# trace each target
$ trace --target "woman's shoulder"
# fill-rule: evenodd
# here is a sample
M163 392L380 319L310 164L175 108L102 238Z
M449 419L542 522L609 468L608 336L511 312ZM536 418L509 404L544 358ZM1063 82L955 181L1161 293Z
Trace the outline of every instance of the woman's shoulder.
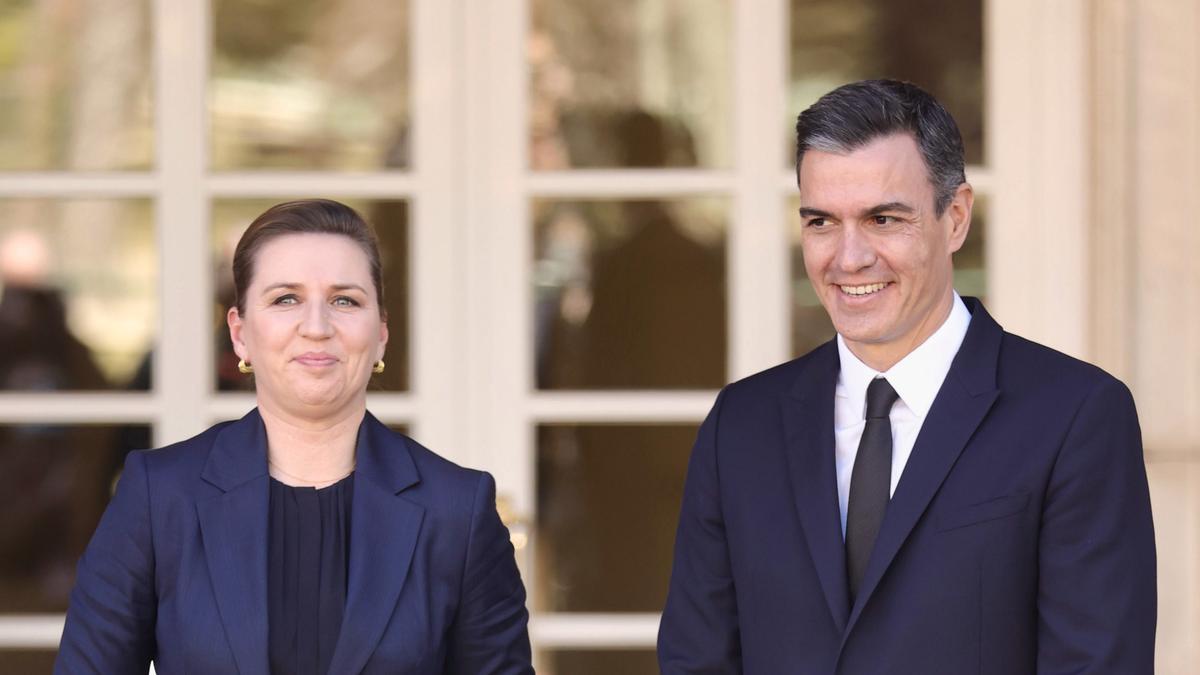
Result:
M183 483L193 482L202 472L216 438L224 427L228 426L231 422L224 422L213 426L190 438L158 448L133 451L128 461L138 461L143 465L149 479L157 484L176 481Z
M486 474L482 471L464 467L428 448L410 437L398 432L393 432L406 446L423 483L430 482L450 486L458 486L463 489L473 491Z

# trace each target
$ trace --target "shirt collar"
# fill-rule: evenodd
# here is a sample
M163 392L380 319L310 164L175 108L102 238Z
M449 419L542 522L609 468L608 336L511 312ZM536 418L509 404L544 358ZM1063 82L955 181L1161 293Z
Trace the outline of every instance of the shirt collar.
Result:
M857 358L850 350L839 333L836 338L840 361L837 392L848 398L865 402L866 390L871 380L878 376L885 376L901 399L918 417L923 418L927 415L965 337L971 318L970 312L955 291L950 314L940 327L918 347L904 357L884 374L876 371Z

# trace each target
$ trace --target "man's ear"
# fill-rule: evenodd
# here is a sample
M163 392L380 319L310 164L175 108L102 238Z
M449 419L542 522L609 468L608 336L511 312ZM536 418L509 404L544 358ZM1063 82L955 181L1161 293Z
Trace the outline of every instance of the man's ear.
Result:
M242 334L243 326L243 321L237 308L232 306L228 311L226 318L233 349L240 359L248 361L248 356Z
M962 246L969 232L973 208L974 197L973 189L969 183L963 182L957 189L950 203L946 208L945 216L949 219L950 226L949 230L948 249L950 253L957 252Z

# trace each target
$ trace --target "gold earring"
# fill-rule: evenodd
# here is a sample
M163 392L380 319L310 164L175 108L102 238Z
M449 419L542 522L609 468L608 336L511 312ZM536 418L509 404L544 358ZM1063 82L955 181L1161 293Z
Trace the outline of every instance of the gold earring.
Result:
M383 360L378 360L372 369L373 374L380 374L384 372L385 368L385 364Z
M245 362L245 360L239 360L238 367L239 372L243 374L252 374L254 371L253 366Z

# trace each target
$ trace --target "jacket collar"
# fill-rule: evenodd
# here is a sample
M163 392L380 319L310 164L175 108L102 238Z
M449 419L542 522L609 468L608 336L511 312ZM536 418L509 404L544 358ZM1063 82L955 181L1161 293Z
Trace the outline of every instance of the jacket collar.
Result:
M196 502L204 549L220 615L239 671L245 675L268 675L267 557L269 500L266 431L257 409L219 430L200 476L222 493ZM351 510L352 531L345 618L331 665L331 672L358 672L369 658L393 614L412 559L425 510L400 494L421 481L407 442L367 412L359 428L356 449L356 479Z
M892 560L927 507L969 439L998 396L996 374L1003 331L975 297L962 298L972 316L967 333L925 421L885 517L856 602L850 606L836 484L834 424L834 398L840 363L835 339L831 340L801 359L791 387L781 399L786 448L785 453L792 479L795 503L812 559L835 626L847 637Z

